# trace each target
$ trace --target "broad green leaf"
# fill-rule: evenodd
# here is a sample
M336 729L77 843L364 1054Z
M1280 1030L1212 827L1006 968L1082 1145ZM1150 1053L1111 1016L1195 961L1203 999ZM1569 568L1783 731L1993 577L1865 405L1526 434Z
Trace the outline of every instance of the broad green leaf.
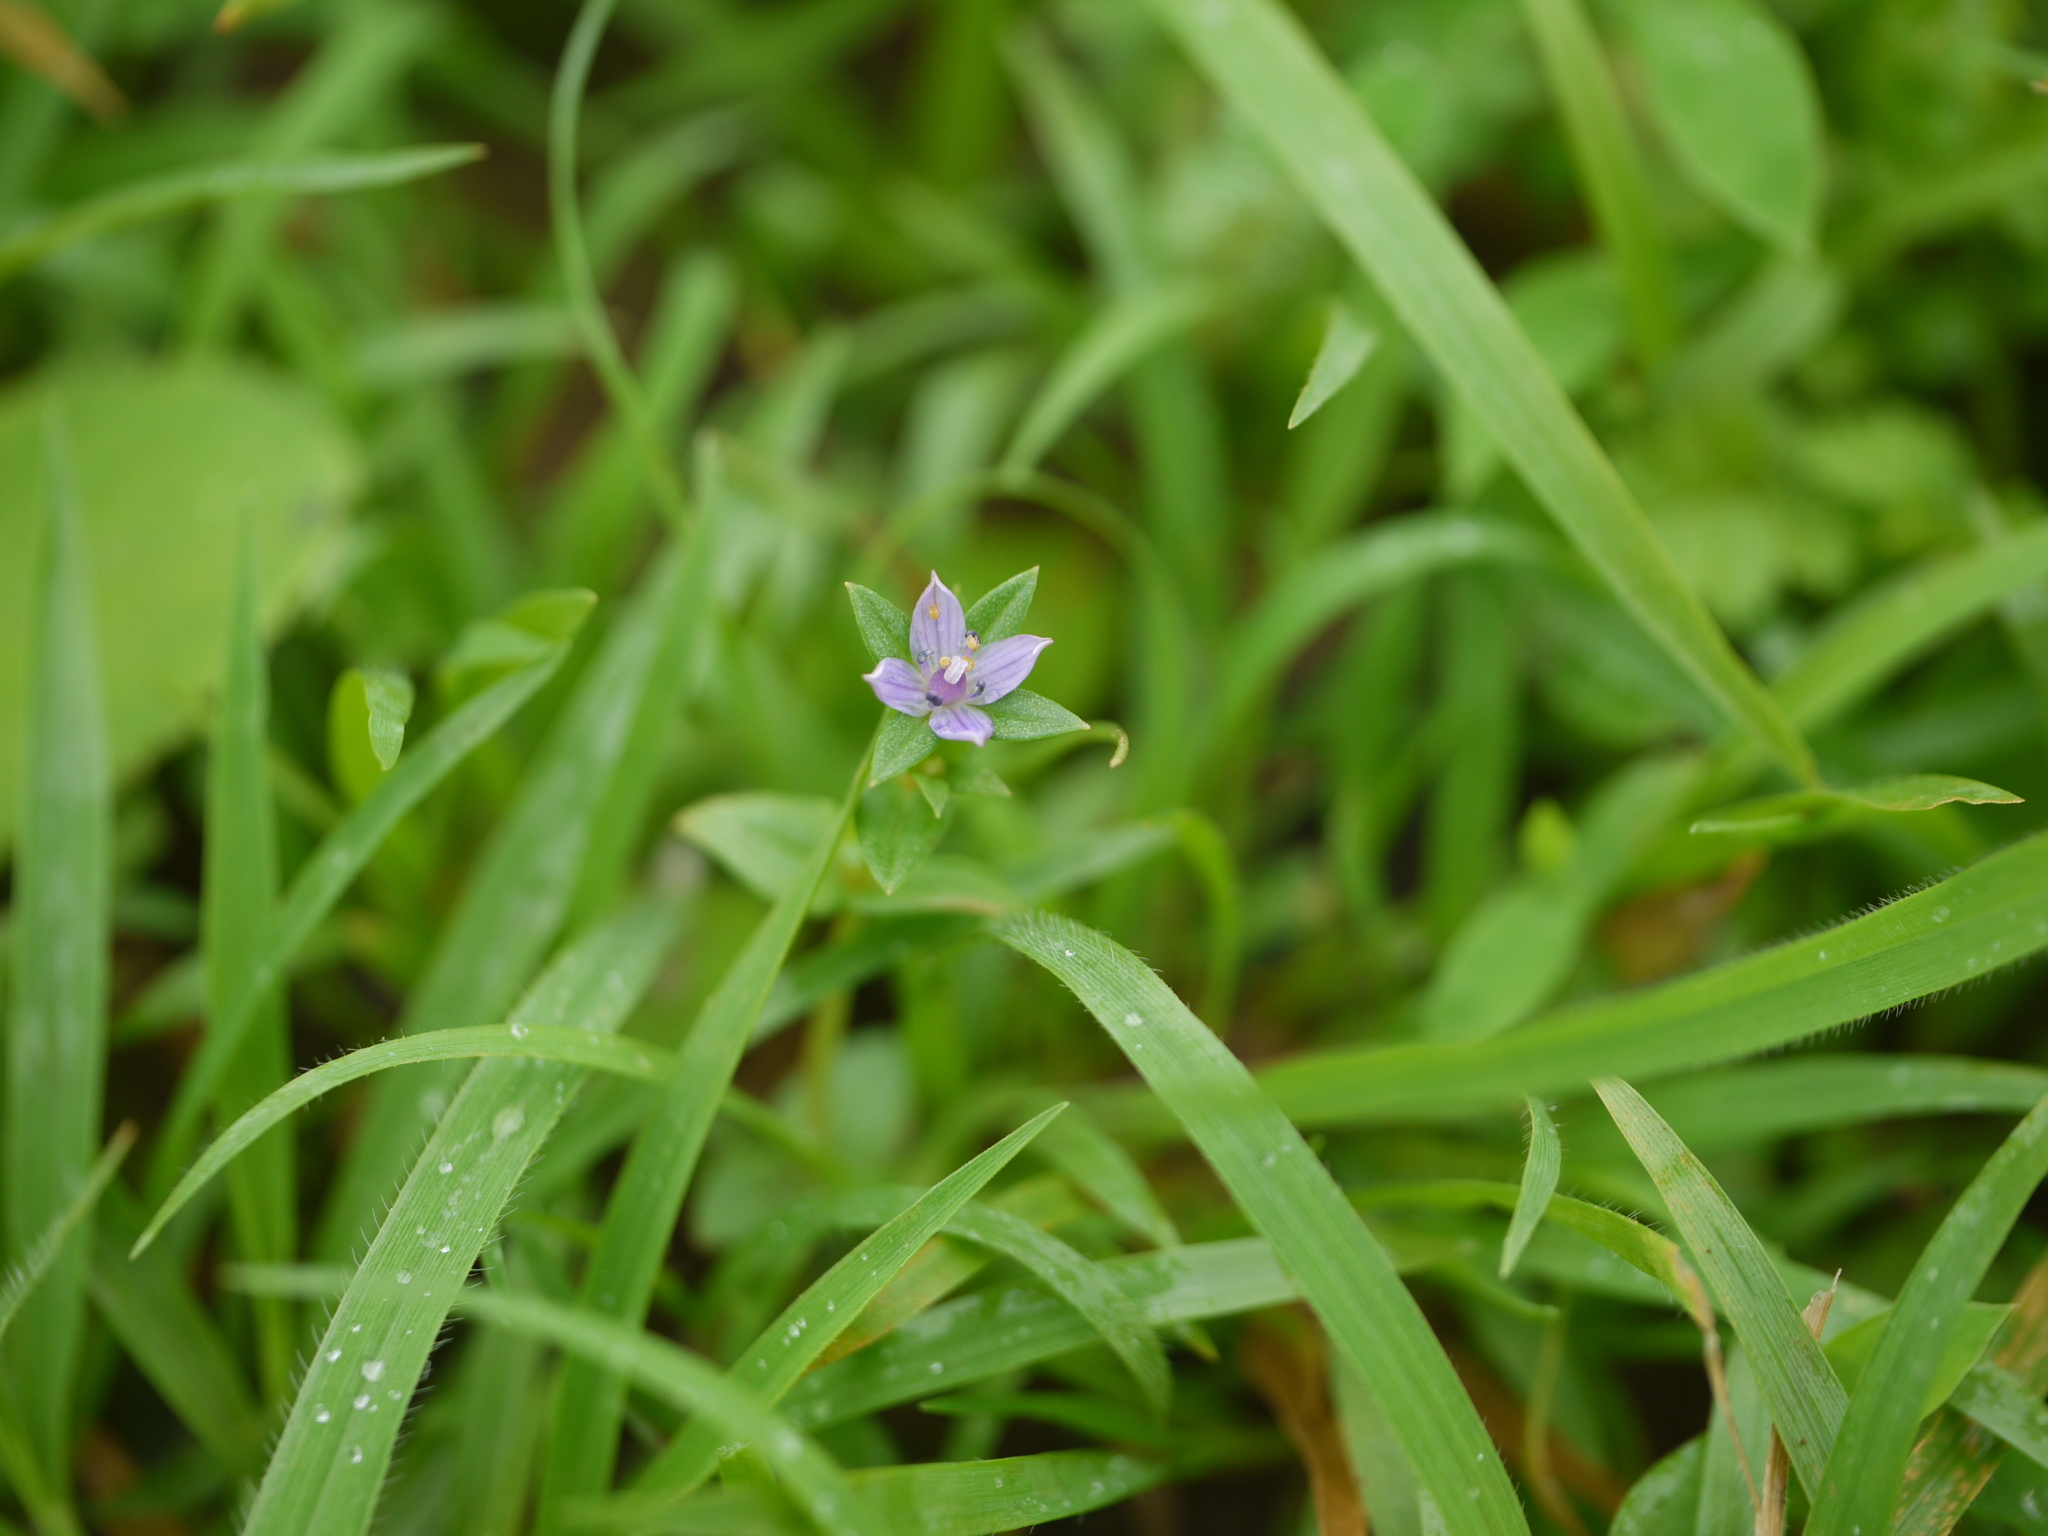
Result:
M385 668L350 668L337 681L330 698L328 721L328 748L331 776L352 803L359 803L397 763L414 700L413 684L404 674Z
M1188 282L1161 282L1107 304L1068 346L1027 409L1001 459L1002 472L1012 475L1028 474L1092 402L1157 347L1205 320L1217 307L1216 296L1206 287Z
M1670 259L1649 193L1642 161L1598 38L1578 0L1524 0L1523 12L1535 37L1551 95L1563 122L1578 176L1602 243L1614 262L1638 358L1653 367L1674 347L1678 332L1678 309Z
M1087 722L1055 702L1029 690L1018 689L982 708L994 721L993 739L1014 741L1031 740L1091 729Z
M0 611L15 616L17 644L28 643L25 710L8 711L0 675L0 732L14 727L20 752L20 781L0 759L0 815L19 810L22 835L13 861L8 1004L5 1015L5 1113L0 1115L0 1201L8 1253L21 1255L64 1219L92 1168L100 1143L108 1013L114 792L95 617L105 599L91 591L95 529L82 501L75 449L65 419L54 406L43 425L41 467L0 485L41 505L39 539L9 538L4 524L10 508L0 500L0 547L41 551L37 557L0 561L0 588L12 573L26 602ZM21 1324L6 1346L5 1371L18 1387L28 1453L55 1489L70 1486L72 1405L84 1331L85 1288L91 1251L88 1234L71 1232L45 1262L42 1284L21 1303ZM0 632L0 669L5 667L7 636Z
M1060 1114L1063 1104L1046 1110L878 1224L870 1236L794 1299L731 1366L730 1378L770 1404L779 1400L927 1242L956 1220L978 1192ZM677 1498L700 1485L721 1458L719 1439L704 1426L686 1427L638 1479L640 1488L669 1490Z
M358 1536L370 1526L399 1429L442 1323L531 1158L552 1128L580 1076L579 1069L510 1060L478 1063L443 1114L365 1254L309 1363L244 1528L254 1536L299 1536L311 1532ZM637 1001L674 937L678 908L648 901L625 910L569 947L513 1011L512 1023L526 1026L575 1024L594 1033L614 1033Z
M1737 222L1792 256L1810 250L1824 188L1821 108L1811 72L1796 40L1769 7L1752 0L1660 0L1659 4L1626 9L1652 107L1679 164L1704 194Z
M311 156L297 159L228 161L176 172L130 184L26 225L0 242L0 280L19 272L72 243L217 202L247 197L328 195L400 184L438 174L481 158L485 148L476 144L448 144L367 154Z
M295 957L391 831L424 797L555 674L566 651L560 640L482 691L441 722L326 836L297 872L276 914L264 952L254 968L250 990L234 1012L212 1018L200 1048L181 1075L152 1163L152 1188L165 1188L188 1154L200 1119L257 1009L287 975Z
M1508 1232L1503 1240L1498 1276L1504 1280L1511 1274L1520 1255L1546 1213L1555 1191L1561 1164L1561 1144L1549 1110L1540 1100L1530 1095L1525 1101L1529 1125L1529 1144L1520 1187Z
M1069 921L1043 914L1021 914L993 924L995 936L1045 967L1074 991L1185 1126L1253 1225L1266 1234L1341 1353L1369 1384L1452 1532L1516 1532L1526 1529L1505 1472L1446 1357L1388 1259L1297 1131L1259 1089L1243 1066L1145 965L1104 937Z
M1036 592L1040 568L1034 566L1003 581L982 596L966 612L967 628L985 644L1021 632Z
M1619 1079L1601 1078L1593 1084L1662 1196L1712 1292L1730 1318L1756 1372L1758 1384L1802 1483L1809 1491L1819 1491L1848 1399L1837 1376L1807 1329L1763 1245L1710 1174L1639 1094Z
M787 956L836 852L869 772L864 753L844 800L698 1012L661 1098L641 1124L609 1198L600 1237L582 1279L581 1300L605 1316L635 1322L644 1317L682 1205L714 1117ZM559 1388L541 1493L544 1527L553 1524L547 1506L598 1491L610 1481L625 1398L625 1380L587 1360L566 1367Z
M941 813L933 808L917 787L898 776L864 792L858 818L859 845L868 868L883 891L892 895L931 852L946 826Z
M1287 427L1291 432L1312 416L1356 376L1379 343L1378 333L1361 323L1342 301L1333 301L1318 351L1288 419Z
M110 361L50 369L0 395L0 547L19 554L0 562L0 844L13 836L25 762L20 734L29 671L31 584L40 546L41 426L47 408L60 409L69 426L99 663L110 772L122 780L193 730L218 687L236 550L249 524L261 559L261 613L266 631L275 632L320 581L339 548L343 511L362 479L354 449L327 407L299 384L224 358L180 362Z
M1915 1263L1846 1409L1823 1482L1808 1482L1814 1493L1813 1536L1849 1536L1860 1529L1886 1530L1898 1500L1923 1403L1933 1393L1944 1370L1949 1340L1965 1327L1966 1308L2023 1209L2048 1171L2048 1096L2044 1098L2015 1129L1967 1187Z
M1514 1104L1521 1095L1575 1092L1588 1078L1612 1072L1647 1079L1720 1063L1799 1040L1988 974L2048 946L2048 840L2036 836L1994 853L1967 870L1845 923L1673 981L1555 1010L1503 1035L1469 1046L1419 1044L1308 1053L1263 1071L1259 1081L1296 1123L1313 1125L1436 1118ZM1167 1116L1135 1095L1104 1092L1088 1100L1113 1132L1172 1134Z
M548 737L528 765L517 793L467 874L463 891L407 1001L403 1024L407 1031L481 1024L503 1015L560 932L607 816L646 787L622 783L637 743L643 743L652 722L667 730L691 670L707 608L701 589L708 557L701 534L663 548L550 726ZM368 1107L330 1188L315 1244L316 1255L332 1260L350 1251L405 1168L433 1107L457 1086L458 1072L429 1065L381 1079L370 1090Z
M1341 242L1369 273L1411 336L1472 408L1510 462L1636 619L1695 681L1803 782L1816 777L1810 752L1778 705L1734 651L1658 541L1646 518L1447 220L1366 116L1358 101L1289 13L1272 0L1152 0L1152 8L1230 103L1245 115Z
M832 1536L853 1536L886 1528L866 1521L862 1508L829 1456L762 1405L758 1397L709 1363L666 1340L593 1313L526 1296L515 1297L473 1288L463 1291L459 1303L464 1314L557 1346L613 1375L627 1377L676 1408L703 1415L725 1433L758 1447L818 1529Z
M273 918L278 875L275 824L268 768L268 669L256 615L254 553L245 538L231 600L221 697L208 748L201 936L206 974L207 1018L228 1019L249 1010L249 1023L236 1052L227 1061L212 1103L216 1117L228 1122L283 1082L290 1074L291 1047L285 1015L276 998L249 1007ZM288 1136L260 1139L228 1173L228 1200L235 1250L254 1262L286 1262L297 1255L296 1147ZM276 1298L261 1298L255 1305L259 1375L266 1398L279 1399L288 1393L297 1343L290 1307Z

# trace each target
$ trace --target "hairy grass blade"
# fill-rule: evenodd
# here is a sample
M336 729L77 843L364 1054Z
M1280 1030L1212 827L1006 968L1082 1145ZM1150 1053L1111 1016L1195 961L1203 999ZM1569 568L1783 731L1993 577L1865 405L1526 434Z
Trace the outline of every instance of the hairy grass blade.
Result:
M1732 1319L1798 1475L1808 1491L1819 1490L1848 1399L1840 1382L1807 1328L1765 1248L1713 1178L1642 1097L1619 1079L1601 1078L1594 1087L1658 1188L1715 1296Z
M1338 238L1374 279L1415 341L1459 391L1526 482L1639 622L1733 719L1753 734L1802 782L1817 780L1812 754L1782 709L1743 662L1675 566L1634 499L1446 219L1367 117L1358 100L1289 13L1272 0L1152 0L1152 8L1229 102L1245 115Z
M1183 1124L1253 1224L1264 1232L1318 1314L1333 1344L1370 1384L1452 1532L1520 1532L1526 1528L1505 1472L1445 1355L1388 1259L1304 1141L1230 1053L1142 962L1100 935L1061 918L1025 913L992 924L996 936L1047 969L1074 990Z
M5 1019L5 1114L0 1116L0 1202L8 1251L21 1255L70 1209L92 1166L99 1146L106 1045L113 845L113 798L87 564L70 450L61 422L53 415L46 424L44 514L34 607L19 828L13 867L10 1002ZM83 1332L89 1241L74 1231L48 1261L43 1282L22 1305L20 1323L6 1349L30 1452L55 1487L69 1486L71 1409Z
M861 1507L830 1457L765 1407L757 1396L708 1363L668 1341L595 1314L530 1297L511 1297L475 1289L465 1292L459 1302L465 1315L557 1345L599 1365L605 1374L627 1377L683 1411L700 1414L735 1439L758 1446L817 1527L831 1536L860 1536L861 1531L885 1529L861 1519Z
M2033 1191L2048 1172L2048 1098L2044 1098L2019 1124L1964 1191L1914 1265L1848 1405L1823 1481L1815 1488L1812 1536L1847 1536L1864 1529L1883 1533L1890 1525L1927 1393L1943 1360L1940 1344L1958 1328L1967 1306Z
M768 1404L778 1401L926 1243L958 1218L970 1200L1061 1112L1062 1105L1049 1108L877 1225L872 1234L797 1297L731 1366L731 1378ZM708 1426L687 1425L639 1479L641 1488L664 1489L679 1496L698 1486L716 1465L720 1450L717 1434Z
M479 1062L436 1127L337 1306L302 1381L245 1527L252 1536L360 1536L372 1520L399 1428L443 1321L532 1156L551 1130L580 1075L578 1068L511 1060ZM513 1023L559 1027L571 1021L595 1033L614 1032L637 1001L674 936L678 908L651 900L626 909L570 946L514 1010Z
M1549 1206L1555 1191L1561 1165L1561 1144L1549 1110L1540 1100L1532 1096L1525 1098L1529 1127L1529 1145L1520 1187L1507 1234L1504 1238L1498 1273L1502 1279L1507 1279Z
M0 1338L4 1338L27 1296L53 1267L69 1236L92 1211L137 1137L133 1123L124 1122L107 1144L73 1200L27 1248L0 1279Z
M864 754L837 814L699 1011L663 1097L640 1127L611 1195L597 1247L584 1273L581 1294L586 1307L634 1323L644 1316L683 1200L713 1118L779 973L847 827L867 778L868 754ZM560 1384L541 1497L543 1529L553 1529L551 1511L562 1500L596 1493L610 1480L626 1383L597 1362L581 1358L567 1365Z

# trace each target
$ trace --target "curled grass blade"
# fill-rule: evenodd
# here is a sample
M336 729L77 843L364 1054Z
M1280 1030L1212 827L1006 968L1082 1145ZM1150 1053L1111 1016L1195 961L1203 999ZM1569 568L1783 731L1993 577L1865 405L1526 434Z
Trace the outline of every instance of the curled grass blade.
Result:
M1971 1299L2025 1205L2048 1170L2048 1097L2044 1097L2011 1133L1967 1187L1914 1264L1845 1412L1825 1475L1815 1491L1811 1536L1848 1536L1859 1530L1885 1531L1891 1523L1925 1398L1943 1361L1940 1344L1955 1332Z
M1264 1233L1322 1321L1333 1344L1370 1384L1452 1532L1519 1532L1527 1530L1507 1476L1441 1347L1386 1256L1297 1131L1257 1086L1243 1066L1149 969L1111 940L1066 919L1027 913L993 923L995 936L1050 971L1075 992L1186 1128L1254 1226Z
M1711 1289L1731 1319L1757 1374L1757 1382L1801 1481L1809 1491L1819 1490L1847 1402L1847 1395L1793 1303L1768 1252L1709 1173L1641 1096L1619 1079L1601 1077L1594 1086L1665 1201Z
M168 174L125 186L48 217L0 241L0 281L72 243L216 202L246 197L325 195L395 185L442 173L482 158L485 152L481 144L447 144L368 154L323 155L276 161L231 161Z
M168 1187L171 1175L186 1160L201 1117L260 1004L280 984L292 960L398 823L555 674L567 649L567 640L551 645L468 700L420 741L324 839L298 870L278 908L265 945L252 970L249 989L230 1011L212 1018L198 1051L180 1076L152 1163L152 1185Z
M1151 8L1230 104L1243 113L1335 235L1373 278L1408 332L1458 391L1535 494L1642 626L1712 698L1804 783L1818 779L1812 754L1783 710L1741 659L1678 570L1632 496L1447 219L1366 115L1359 100L1291 15L1273 0L1151 0Z
M956 1220L978 1192L1061 1113L1064 1104L1049 1108L878 1224L870 1237L802 1292L733 1364L730 1377L768 1404L778 1401L926 1243ZM640 1487L665 1489L678 1496L698 1486L715 1467L720 1453L719 1439L711 1426L688 1425L640 1479Z
M629 1378L680 1410L701 1415L724 1433L758 1447L818 1529L834 1536L858 1536L864 1531L885 1529L864 1519L842 1472L825 1453L761 1403L760 1399L708 1362L663 1339L589 1312L526 1296L506 1296L477 1288L463 1292L459 1304L464 1315L552 1344L598 1365L606 1374Z
M21 809L13 869L9 1007L4 1020L6 1059L4 1113L0 1113L0 1202L8 1251L22 1253L67 1212L94 1162L100 1139L107 1029L113 860L113 793L86 551L71 454L62 423L53 413L46 421L44 507L26 696ZM75 1231L48 1261L42 1284L22 1305L22 1321L7 1348L7 1367L21 1387L20 1409L30 1452L54 1487L69 1486L71 1407L83 1336L89 1244Z
M302 1382L246 1523L248 1536L360 1536L372 1520L400 1425L447 1313L535 1152L552 1129L581 1075L576 1067L506 1060L479 1062L442 1116L335 1309ZM513 1022L536 1028L574 1022L596 1034L615 1031L638 1000L675 933L678 907L650 900L625 909L566 949L514 1010Z
M1561 1142L1548 1108L1535 1096L1524 1099L1529 1123L1529 1143L1522 1178L1508 1231L1504 1237L1498 1274L1506 1280L1546 1212L1554 1194L1561 1166Z
M598 1243L582 1278L583 1304L605 1315L636 1321L644 1316L683 1201L714 1117L781 969L850 822L867 778L868 754L864 752L845 797L825 830L704 1003L686 1038L662 1098L639 1127L611 1195ZM560 1384L542 1491L542 1529L552 1529L559 1501L597 1492L610 1480L624 1400L625 1381L593 1360L579 1359L568 1364Z

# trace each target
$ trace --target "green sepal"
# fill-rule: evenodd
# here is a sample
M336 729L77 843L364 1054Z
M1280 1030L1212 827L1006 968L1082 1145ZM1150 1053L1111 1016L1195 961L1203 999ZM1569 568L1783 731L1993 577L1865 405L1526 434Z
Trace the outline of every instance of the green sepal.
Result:
M846 586L862 641L876 662L892 657L909 661L909 616L874 590L849 581Z
M1002 582L978 600L966 614L966 627L986 644L1020 632L1035 594L1040 567L1034 566Z
M892 710L887 712L875 743L868 782L869 788L916 767L933 753L937 741L925 718L905 715Z
M991 704L983 706L994 721L994 738L1002 740L1029 740L1090 729L1087 722L1055 702L1028 690L1019 689Z

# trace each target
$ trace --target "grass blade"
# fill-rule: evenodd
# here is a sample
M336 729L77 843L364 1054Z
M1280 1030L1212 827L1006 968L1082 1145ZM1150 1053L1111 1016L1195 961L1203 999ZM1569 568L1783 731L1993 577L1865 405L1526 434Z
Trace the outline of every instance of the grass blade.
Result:
M1532 1096L1525 1098L1530 1137L1521 1184L1507 1234L1504 1239L1498 1273L1501 1279L1508 1278L1521 1254L1548 1209L1556 1188L1561 1165L1561 1143L1547 1106Z
M108 1143L73 1200L29 1246L0 1282L0 1340L4 1338L25 1299L51 1270L70 1235L90 1213L137 1137L134 1125L124 1122Z
M579 1077L579 1069L500 1060L476 1065L433 1132L341 1299L305 1375L245 1527L250 1536L358 1536L369 1527L405 1410L450 1307L527 1165L558 1118ZM514 1023L559 1026L570 1020L595 1033L612 1033L634 1006L674 936L678 909L670 903L648 902L628 908L569 947L513 1012Z
M629 1378L680 1410L701 1415L727 1436L757 1446L820 1530L837 1536L854 1536L877 1527L858 1518L861 1508L832 1459L763 1405L758 1397L706 1361L665 1340L595 1314L529 1297L511 1297L471 1288L459 1299L463 1314L562 1347L599 1366L605 1374Z
M1601 1078L1594 1086L1664 1199L1712 1291L1730 1317L1756 1372L1758 1384L1802 1482L1809 1491L1819 1490L1848 1400L1840 1382L1806 1327L1767 1251L1713 1178L1642 1097L1619 1079Z
M1750 732L1801 782L1817 780L1812 754L1785 713L1733 649L1659 542L1647 519L1452 227L1365 114L1356 97L1288 13L1272 0L1152 0L1152 8L1226 99L1247 117L1329 227L1377 283L1408 332L1475 412L1504 454L1637 620L1730 717Z
M1333 302L1318 351L1286 424L1290 432L1306 422L1353 379L1379 344L1379 334L1361 323L1342 302Z
M2048 1170L2048 1096L2044 1098L2015 1129L1967 1187L1915 1263L1847 1407L1824 1478L1814 1495L1813 1536L1847 1536L1861 1529L1884 1532L1891 1524L1925 1397L1942 1362L1942 1351L1929 1343L1949 1338L2025 1205Z
M1055 1118L1065 1105L1049 1108L925 1192L898 1213L877 1225L871 1236L800 1294L732 1365L729 1377L768 1404L778 1401L926 1243L958 1218L971 1199ZM713 1426L687 1425L639 1479L642 1488L666 1490L677 1498L698 1486L714 1468L720 1455L719 1437Z
M1574 164L1601 240L1614 262L1637 355L1644 366L1654 366L1671 351L1679 335L1679 314L1669 256L1650 200L1642 163L1597 36L1579 0L1524 0L1522 10L1535 37L1550 91L1562 119Z
M684 1043L678 1064L662 1099L640 1126L610 1198L599 1242L584 1273L581 1294L586 1307L634 1323L644 1316L683 1200L712 1121L787 956L850 821L867 778L868 755L864 752L844 801L787 888L781 893L703 1005ZM610 1480L624 1400L625 1381L592 1360L578 1359L564 1368L541 1495L543 1529L550 1528L550 1510L562 1500L599 1492Z
M1051 971L1078 995L1185 1126L1247 1216L1270 1239L1338 1350L1372 1387L1451 1532L1518 1532L1527 1530L1507 1476L1441 1347L1389 1261L1303 1139L1217 1038L1137 959L1099 934L1057 917L1030 913L995 922L995 936Z
M230 605L219 712L209 746L202 884L202 935L209 1019L238 1014L255 988L255 973L270 930L277 879L275 821L268 766L268 676L256 607L256 557L252 535L245 535ZM280 1264L297 1257L295 1145L289 1136L258 1138L226 1175L234 1250L245 1261ZM240 1044L222 1072L213 1107L228 1122L289 1077L291 1049L283 1010L276 995L253 1008ZM266 1398L278 1400L288 1392L294 1349L292 1306L284 1299L264 1297L254 1303L259 1374Z
M247 197L325 195L400 184L436 174L482 159L485 151L481 144L447 144L368 154L324 155L277 161L231 161L169 174L119 188L35 223L0 241L0 281L72 243L217 202Z
M1591 1077L1614 1073L1649 1078L1722 1062L1784 1045L1989 974L2048 945L2048 838L2035 837L1994 853L1962 873L1849 922L1668 983L1552 1011L1502 1036L1470 1046L1419 1044L1306 1054L1260 1073L1261 1083L1292 1119L1308 1125L1427 1119L1513 1104L1520 1095L1571 1093ZM1089 1103L1113 1132L1173 1134L1169 1117L1134 1093L1104 1093Z
M152 1164L152 1186L168 1186L170 1176L187 1158L198 1123L260 1002L280 984L295 956L396 825L555 674L567 650L566 639L553 644L467 701L417 744L322 841L295 876L275 916L264 951L254 965L251 988L232 1011L212 1018L198 1051L180 1077Z
M70 451L61 424L53 415L46 430L45 503L27 701L21 813L13 868L11 1002L6 1017L5 1113L0 1120L0 1178L7 1250L23 1255L72 1205L98 1154L106 1047L113 833L113 798L87 563ZM89 1247L84 1234L73 1232L48 1261L44 1281L26 1301L7 1353L32 1454L53 1485L69 1486L71 1406L83 1330Z
M701 540L666 547L582 677L522 780L519 792L467 877L462 897L437 942L432 959L409 998L403 1026L409 1031L481 1024L502 1016L561 928L621 759L636 736L636 720L651 697L667 693L657 675L685 665L702 612L683 600L697 588L693 568L701 558ZM379 1204L402 1173L424 1124L420 1104L454 1087L455 1076L426 1067L380 1082L330 1193L315 1247L321 1258L340 1258L372 1227Z

